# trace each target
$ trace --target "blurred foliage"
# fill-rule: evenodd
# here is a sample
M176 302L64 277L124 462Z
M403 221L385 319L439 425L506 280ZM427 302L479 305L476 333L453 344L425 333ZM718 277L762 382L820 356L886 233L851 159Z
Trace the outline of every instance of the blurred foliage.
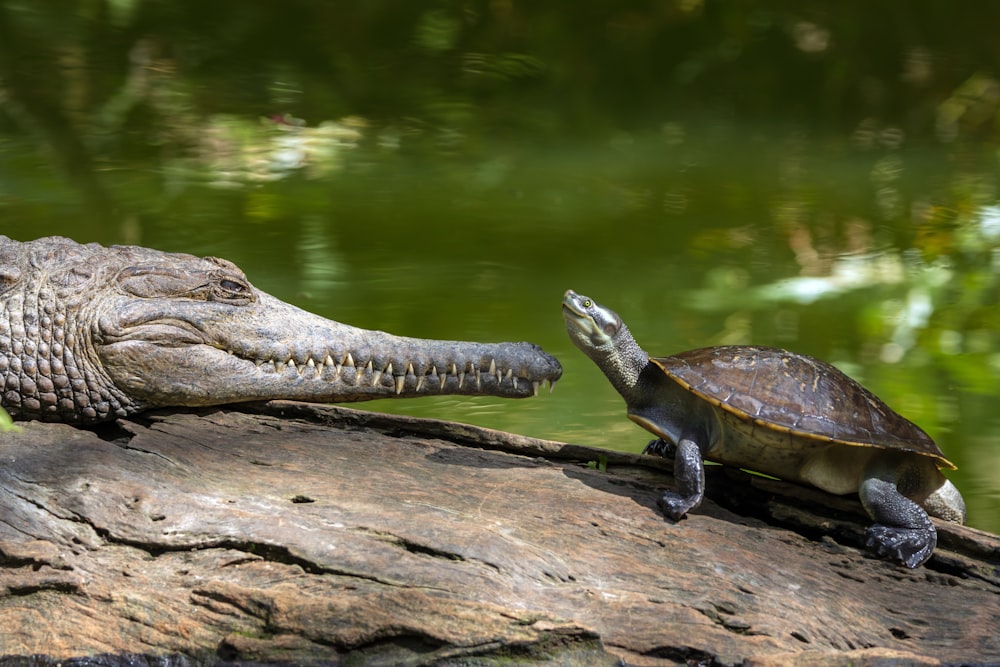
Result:
M21 430L12 420L8 414L4 409L0 408L0 432L15 432Z

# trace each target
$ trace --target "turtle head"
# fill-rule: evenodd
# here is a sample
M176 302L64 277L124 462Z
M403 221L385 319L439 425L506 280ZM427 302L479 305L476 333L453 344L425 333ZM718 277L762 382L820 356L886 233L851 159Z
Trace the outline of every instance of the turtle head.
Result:
M618 314L587 297L576 293L572 290L567 290L563 296L562 311L570 337L577 346L586 352L588 347L601 349L614 344L615 337L622 330L624 325Z
M598 365L619 392L627 399L635 388L641 371L648 364L648 356L638 345L617 313L586 296L567 290L562 301L562 312L570 339L582 351Z

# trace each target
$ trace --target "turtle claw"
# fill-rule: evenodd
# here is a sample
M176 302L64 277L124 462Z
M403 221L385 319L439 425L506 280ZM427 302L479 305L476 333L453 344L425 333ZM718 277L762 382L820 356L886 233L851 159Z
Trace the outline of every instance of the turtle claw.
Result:
M700 505L701 497L684 497L672 491L666 491L658 501L657 504L663 513L675 521L680 521L692 509Z
M874 549L879 556L892 558L899 561L909 568L917 568L929 559L936 545L936 532L933 527L927 528L908 528L892 527L880 524L875 524L868 528L866 535L866 546Z
M643 455L651 455L658 456L665 458L673 459L676 452L676 445L673 443L658 437L657 439L650 440L642 452Z

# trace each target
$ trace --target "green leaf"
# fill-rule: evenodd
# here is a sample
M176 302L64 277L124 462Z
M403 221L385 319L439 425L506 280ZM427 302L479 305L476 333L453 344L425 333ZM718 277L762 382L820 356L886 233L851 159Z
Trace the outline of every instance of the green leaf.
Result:
M15 424L7 412L0 408L0 432L17 432L21 431L21 428Z

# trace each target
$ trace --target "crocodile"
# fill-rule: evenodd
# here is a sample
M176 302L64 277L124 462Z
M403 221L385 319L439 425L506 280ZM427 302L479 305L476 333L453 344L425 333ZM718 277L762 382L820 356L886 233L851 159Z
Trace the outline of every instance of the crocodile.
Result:
M553 386L563 372L557 360L532 343L486 343L413 338L351 326L310 313L255 288L236 265L224 259L166 252L138 246L83 244L61 237L48 237L22 243L0 235L0 404L14 420L39 420L83 425L109 421L153 408L205 406L273 399L336 402L442 394L478 394L517 399L537 395L540 385Z

